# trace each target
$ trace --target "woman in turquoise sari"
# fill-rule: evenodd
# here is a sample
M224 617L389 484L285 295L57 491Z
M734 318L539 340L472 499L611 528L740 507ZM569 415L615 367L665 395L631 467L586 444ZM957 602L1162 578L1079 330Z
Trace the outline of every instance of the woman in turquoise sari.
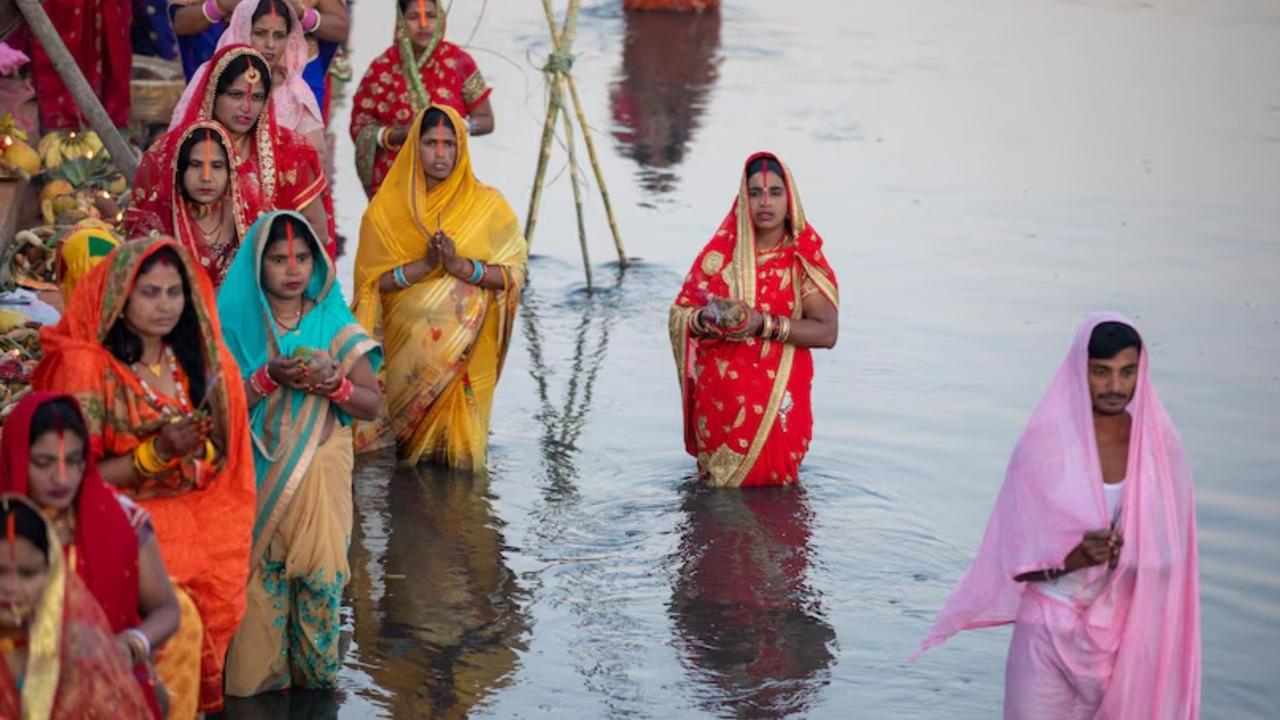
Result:
M334 266L306 220L294 211L265 213L249 230L219 291L218 306L225 314L224 340L241 368L249 405L259 495L253 532L247 612L230 648L226 676L226 694L241 697L291 687L332 688L339 665L340 600L349 576L347 549L352 523L352 419L374 419L381 399L375 376L382 359L381 348L354 319L337 285Z

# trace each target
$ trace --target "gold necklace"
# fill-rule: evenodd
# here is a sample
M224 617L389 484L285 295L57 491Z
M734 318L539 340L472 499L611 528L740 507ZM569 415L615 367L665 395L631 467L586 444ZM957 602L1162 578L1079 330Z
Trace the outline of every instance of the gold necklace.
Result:
M161 378L160 373L166 356L165 354L165 350L162 346L158 359L154 364L147 362L142 358L140 357L138 361L144 368L153 374L157 378Z

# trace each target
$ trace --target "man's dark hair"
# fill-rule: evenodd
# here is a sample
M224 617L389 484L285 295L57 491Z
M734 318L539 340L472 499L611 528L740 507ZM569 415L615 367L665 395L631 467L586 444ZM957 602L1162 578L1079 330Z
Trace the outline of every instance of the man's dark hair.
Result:
M1142 341L1137 331L1130 325L1115 321L1107 321L1097 325L1092 332L1088 346L1088 354L1091 359L1105 360L1113 358L1126 348L1132 347L1141 352L1142 348Z

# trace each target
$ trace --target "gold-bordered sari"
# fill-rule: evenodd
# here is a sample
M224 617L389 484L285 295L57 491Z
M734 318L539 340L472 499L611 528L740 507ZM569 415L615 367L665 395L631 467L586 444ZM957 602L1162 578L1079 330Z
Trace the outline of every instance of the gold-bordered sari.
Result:
M432 105L446 113L455 129L458 145L457 163L448 178L428 192L418 150L424 111L417 116L387 178L364 214L355 265L354 316L376 337L381 337L386 355L385 392L386 420L356 424L357 453L389 444L392 433L401 458L410 463L429 460L456 467L483 469L493 392L505 358L526 273L527 247L514 212L498 190L478 182L472 170L466 124L454 108ZM507 281L505 290L486 290L443 273L440 269L408 288L382 293L378 285L383 274L425 256L432 235L441 227L454 241L458 255L500 267Z

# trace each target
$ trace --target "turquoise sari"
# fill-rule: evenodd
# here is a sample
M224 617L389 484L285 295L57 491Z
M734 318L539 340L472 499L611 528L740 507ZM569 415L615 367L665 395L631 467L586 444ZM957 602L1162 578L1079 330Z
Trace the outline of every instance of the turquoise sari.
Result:
M338 668L337 646L342 591L350 575L345 554L351 527L350 501L352 450L349 415L325 397L282 386L249 409L257 483L257 503L252 538L248 610L232 645L228 661L227 692L238 697L290 686L291 680L310 688L331 687ZM219 291L218 307L224 314L224 340L246 379L277 355L290 355L300 346L328 352L345 376L363 356L368 358L375 373L382 363L382 349L355 320L337 286L333 263L312 232L314 268L304 295L316 303L290 332L280 333L260 282L263 257L274 223L288 216L306 222L296 211L265 213L248 231ZM329 438L322 437L331 417L335 421Z
M225 343L241 368L244 380L279 354L289 355L301 346L328 351L345 376L361 357L368 356L376 373L382 362L381 347L355 319L337 287L335 267L315 235L311 236L316 248L314 270L304 295L317 304L302 318L296 330L281 335L278 330L260 282L262 258L274 221L288 215L307 223L301 214L291 211L265 212L250 228L219 291L218 302ZM258 483L258 509L253 532L252 568L260 556L313 456L329 414L334 413L340 425L349 426L352 418L325 398L299 390L283 387L250 409L250 421Z

